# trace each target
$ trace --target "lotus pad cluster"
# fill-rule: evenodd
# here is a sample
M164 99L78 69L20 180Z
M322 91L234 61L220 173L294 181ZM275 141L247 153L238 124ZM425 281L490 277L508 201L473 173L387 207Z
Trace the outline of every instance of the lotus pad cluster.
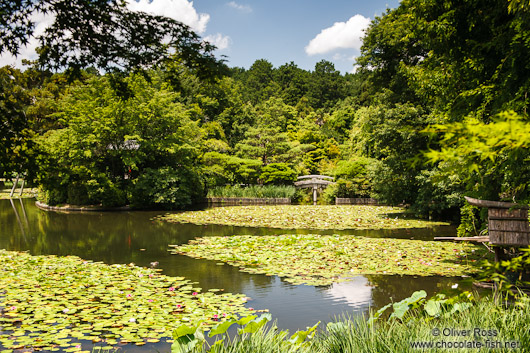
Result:
M172 330L182 323L193 324L205 319L204 325L211 326L236 315L250 312L244 307L245 297L228 293L216 294L219 290L212 290L203 293L184 278L164 276L154 270L128 265L107 265L83 260L77 257L35 256L23 253L0 250L0 346L9 349L20 349L52 351L81 351L84 343L99 342L110 347L120 344L131 343L139 345L171 337Z
M201 211L194 211L165 215L161 219L174 222L200 224L213 224L256 227L268 227L286 229L386 229L421 228L448 224L441 222L434 222L415 219L411 219L404 213L405 209L385 206L347 205L319 205L315 206L305 205L277 205L273 206L242 206L215 208Z
M355 274L394 274L427 276L432 275L455 276L478 271L477 262L487 254L482 248L474 245L442 242L379 238L370 238L340 235L301 235L208 237L199 238L181 246L172 245L172 253L226 262L235 266L240 266L242 271L272 275L277 275L294 284L327 285L340 280L340 276Z

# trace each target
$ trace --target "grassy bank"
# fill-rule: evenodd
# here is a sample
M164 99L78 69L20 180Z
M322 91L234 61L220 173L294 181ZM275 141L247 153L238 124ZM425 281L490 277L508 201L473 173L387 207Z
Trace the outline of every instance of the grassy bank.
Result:
M237 197L260 198L291 198L295 195L296 189L294 186L261 185L253 185L245 187L234 185L236 186L227 186L211 188L208 192L207 197Z
M448 224L443 222L434 222L411 218L406 214L404 209L389 206L335 205L316 206L306 205L279 205L275 206L247 206L227 207L173 214L168 214L160 219L180 223L233 225L234 226L267 227L286 229L388 229L413 228L423 228Z
M337 281L339 276L362 274L394 274L428 276L433 275L455 276L478 271L480 260L490 255L482 247L470 244L381 238L370 238L342 235L310 235L205 237L196 239L187 244L172 247L172 253L225 262L239 267L246 272L281 276L293 284L327 285Z
M244 307L245 297L215 290L204 292L182 277L170 277L162 275L155 270L128 265L108 265L83 260L77 257L35 256L23 253L0 250L0 345L7 349L20 349L54 351L60 348L69 351L81 351L83 343L102 342L108 347L126 343L142 345L148 342L153 343L170 338L174 327L183 323L192 324L201 321L203 326L211 326L232 316L250 312Z

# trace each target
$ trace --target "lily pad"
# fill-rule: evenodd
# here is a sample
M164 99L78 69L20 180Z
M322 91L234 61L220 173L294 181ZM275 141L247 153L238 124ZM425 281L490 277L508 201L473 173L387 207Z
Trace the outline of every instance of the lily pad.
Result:
M192 323L202 319L207 327L250 311L244 307L245 296L225 293L202 292L187 280L163 275L156 270L127 265L107 265L84 260L74 256L61 257L55 256L33 256L25 253L0 250L0 344L7 349L24 348L36 350L53 350L58 347L68 351L81 350L80 341L102 342L110 347L122 343L132 342L139 344L170 338L172 330L183 322Z
M411 218L403 208L384 206L346 205L275 205L273 206L240 206L215 208L199 211L192 211L166 215L158 218L166 221L182 223L205 224L213 224L255 227L266 227L286 229L388 229L423 228L449 224L442 222L435 222Z
M434 275L455 276L472 273L479 271L478 261L489 254L481 247L471 244L385 238L370 238L340 235L296 235L209 237L199 238L183 245L171 245L171 253L176 254L184 254L191 257L222 261L239 267L246 272L280 276L294 284L325 285L342 280L340 277L353 274L392 274L426 276Z

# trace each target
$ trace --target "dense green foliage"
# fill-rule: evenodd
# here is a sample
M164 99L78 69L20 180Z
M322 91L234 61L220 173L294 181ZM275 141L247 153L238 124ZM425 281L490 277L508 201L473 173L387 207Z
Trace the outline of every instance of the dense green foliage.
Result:
M106 77L95 77L88 80L86 84L69 90L58 103L58 112L53 115L63 127L47 131L36 139L42 152L39 162L41 169L39 181L44 190L44 202L52 204L62 203L83 204L101 203L105 206L117 206L125 204L129 200L132 205L144 206L183 207L204 196L201 178L198 169L199 152L195 143L202 137L196 134L198 126L190 117L195 112L178 101L178 95L166 88L164 83L157 77L149 77L149 82L143 75L132 75L125 80L133 94L126 99L117 95Z
M408 204L417 215L457 219L464 195L496 200L509 199L524 203L530 201L527 139L530 68L527 59L530 53L530 12L524 1L440 1L407 0L375 19L366 31L356 73L340 74L329 61L318 62L312 71L301 69L293 62L277 67L260 58L249 69L231 68L219 75L223 66L198 60L195 64L178 54L140 71L100 75L94 70L81 71L76 81L67 81L68 75L6 68L1 73L2 115L10 118L1 126L0 173L7 177L23 171L43 187L43 198L52 203L62 202L120 204L184 208L205 195L207 189L228 184L291 184L297 176L307 174L335 175L337 183L323 193L327 202L333 203L335 197L375 197L388 204Z

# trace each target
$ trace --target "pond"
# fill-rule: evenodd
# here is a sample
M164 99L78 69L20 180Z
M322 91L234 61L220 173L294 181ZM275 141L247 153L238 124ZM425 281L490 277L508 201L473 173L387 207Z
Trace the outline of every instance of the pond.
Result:
M168 244L183 244L194 238L221 235L256 235L298 233L315 233L315 230L286 230L267 228L251 228L227 226L201 226L189 224L178 224L151 220L156 216L166 213L149 211L68 213L48 212L39 210L32 199L0 200L0 249L13 250L26 250L33 255L75 255L87 260L100 261L110 264L127 264L132 262L139 266L149 267L152 262L158 262L157 267L163 270L164 275L182 276L194 282L202 289L223 288L226 292L242 293L251 298L246 305L257 309L268 309L280 328L295 331L314 324L319 321L328 322L343 314L352 315L367 314L370 307L377 309L392 301L398 301L409 296L416 290L424 289L429 294L451 290L452 285L459 283L459 288L470 288L469 281L461 277L426 277L379 275L356 276L350 281L319 287L289 284L278 277L245 273L232 266L219 264L215 261L196 259L182 255L169 255ZM450 236L456 233L455 228L450 226L439 226L434 228L424 229L390 230L371 231L365 230L317 231L321 234L350 234L371 237L407 238L430 240L435 236ZM119 351L169 351L169 343L160 344L155 347L124 347Z

